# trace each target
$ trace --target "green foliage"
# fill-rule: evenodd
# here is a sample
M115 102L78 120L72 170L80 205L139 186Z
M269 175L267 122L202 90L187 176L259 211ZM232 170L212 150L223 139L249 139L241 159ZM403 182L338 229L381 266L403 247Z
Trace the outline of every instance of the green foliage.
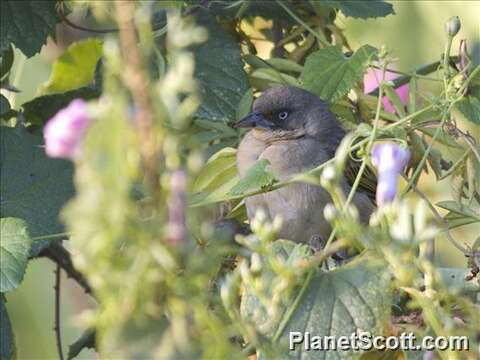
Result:
M196 48L194 52L195 60L195 74L199 87L199 92L202 98L202 102L196 114L197 118L232 123L235 119L236 110L238 104L249 87L240 54L240 49L238 43L218 25L212 16L208 14L201 13L196 19L198 24L204 27L208 30L208 40Z
M114 20L119 31L100 38L74 41L54 63L50 79L39 89L37 97L12 110L4 91L16 91L7 81L19 74L10 74L15 45L29 57L38 51L58 20L54 1L1 2L1 10L1 224L1 292L13 290L20 285L29 259L48 255L95 298L98 306L84 318L87 330L70 348L68 358L74 358L85 348L94 346L101 358L240 358L256 351L259 359L280 358L414 358L415 352L363 353L287 350L289 331L308 331L313 335L349 336L357 330L379 335L397 334L407 329L419 335L468 335L472 350L478 345L479 246L457 241L448 230L479 222L480 150L475 132L480 122L478 67L461 48L456 67L448 67L448 58L456 54L449 42L438 62L400 73L397 80L380 84L380 89L364 95L362 80L366 70L393 68L389 51L363 44L353 53L345 32L336 19L339 11L348 17L367 19L394 14L392 5L383 1L239 1L135 2L87 2L84 14L102 25ZM324 99L350 132L333 159L290 179L270 172L268 160L259 159L241 179L236 166L236 148L243 133L231 125L249 113L257 93L277 84L302 86ZM282 220L259 212L248 224L253 233L245 235L244 198L282 188L298 181L324 187L333 200L323 210L333 230L323 249L314 252L308 244L297 244L277 236ZM394 202L374 211L368 224L358 221L363 209L352 206L352 198L371 163L371 148L376 141L394 141L408 147L412 155L405 177L407 185ZM93 121L82 140L82 153L70 163L46 158L40 131L49 118L76 98L87 99ZM459 269L437 267L433 250L442 232L466 258L466 267ZM12 329L5 306L6 298L0 293L0 358L16 357ZM432 204L422 175L432 170L438 180L451 183L452 192ZM347 161L354 163L353 188L347 193L342 175ZM397 86L409 83L408 103L398 96ZM461 359L463 355L448 351L435 353L444 360ZM382 110L380 95L389 99L396 112ZM48 246L67 237L72 255L59 244ZM334 260L345 253L356 257L345 261ZM271 55L266 55L264 44L272 46Z
M373 258L366 257L357 260L341 268L328 272L318 271L309 282L300 299L296 299L296 310L291 316L278 339L280 345L288 349L289 332L304 329L312 334L319 334L338 337L347 336L366 329L373 334L383 334L388 326L392 302L391 281L389 272L385 265ZM297 346L295 352L289 353L289 358L323 359L328 357L328 351L305 351L302 346ZM352 351L339 351L336 355L340 358L352 359L360 354L354 355Z
M72 166L67 161L50 159L46 156L43 147L43 139L39 136L31 134L20 128L11 128L1 127L1 192L2 196L1 217L14 217L24 220L32 237L43 237L48 236L65 231L58 218L59 211L73 194L72 175ZM53 240L50 239L33 241L31 255L35 256Z
M42 93L55 93L64 92L82 87L88 85L93 81L96 67L98 61L102 55L102 41L92 38L79 41L70 46L53 64L52 73L48 82L41 87Z
M16 348L15 347L14 337L10 320L5 305L6 301L4 295L0 293L0 317L2 321L0 323L0 359L4 360L8 360L15 359Z
M10 46L0 52L0 80L4 81L4 78L9 72L13 64L14 55L13 52L13 48L14 47Z
M277 181L274 174L267 170L267 166L269 165L269 161L265 159L261 159L254 164L248 171L230 191L228 195L240 195L245 193L250 190L267 189L273 185Z
M364 19L369 18L385 17L391 14L394 14L393 5L382 0L326 0L323 4L331 6L336 9L340 10L345 16ZM313 6L319 1L311 0Z
M465 97L455 104L456 109L461 113L464 118L480 126L480 84L471 88L470 94Z
M0 43L0 51L3 51L13 44L23 52L28 58L37 53L46 42L47 37L54 34L55 26L60 20L56 11L56 6L57 2L55 0L35 1L17 1L7 0L1 2L0 7L1 20L0 23L1 36Z
M367 68L369 62L376 53L376 49L368 45L365 45L357 50L352 56L346 57L338 47L332 46L318 51L312 54L307 58L302 78L305 88L319 95L322 100L334 102L348 93L352 86L361 79Z
M2 259L0 267L0 292L5 292L13 290L18 287L23 279L27 265L32 241L30 236L27 230L27 226L26 222L20 219L8 217L0 219L0 255Z
M211 157L206 164L195 180L192 191L193 191L194 195L191 200L191 206L200 206L208 203L212 203L225 200L230 189L239 181L237 168L236 167L236 149L230 148L224 148Z
M23 104L22 105L26 121L31 124L39 126L44 124L60 110L68 105L73 100L79 98L87 100L98 97L99 93L95 90L89 87L83 87L57 94L52 94L39 96Z

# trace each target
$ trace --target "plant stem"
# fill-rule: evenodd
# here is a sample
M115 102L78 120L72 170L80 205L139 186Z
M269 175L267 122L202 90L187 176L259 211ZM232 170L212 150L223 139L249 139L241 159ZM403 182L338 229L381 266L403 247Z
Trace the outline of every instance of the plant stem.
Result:
M39 240L43 240L57 238L65 238L70 236L72 234L68 232L60 232L62 233L57 233L53 234L40 236L34 237L32 237L32 240L36 241Z
M287 311L280 324L272 340L273 343L276 343L289 321L292 316L297 309L298 306L315 273L317 273L315 269L309 270L309 272L298 294L293 303L289 306Z
M90 286L81 273L76 270L73 265L70 253L61 245L56 243L51 245L47 248L40 252L39 257L45 257L56 263L62 269L66 272L67 276L75 280L76 283L83 288L84 291L88 294L92 294L92 290Z
M61 324L60 301L60 296L61 274L61 267L57 264L55 272L55 284L54 288L55 292L55 323L54 328L56 336L57 352L58 350L59 359L62 360L64 359L63 352L61 334Z
M448 111L444 111L441 121L436 130L420 162L417 166L407 185L407 186L403 192L403 194L407 193L410 190L423 169L424 166L429 154L431 151L436 140L439 135L442 128L448 117Z
M321 37L321 35L312 28L301 19L292 11L280 0L276 0L277 4L281 6L291 17L306 29L313 35L314 35L321 44L326 47L331 46L333 45L329 43Z
M133 18L135 13L135 5L133 1L115 0L116 18L119 25L120 42L122 49L122 53L126 66L124 79L132 95L136 110L135 117L135 121L138 128L141 140L141 153L145 168L145 180L154 194L159 183L158 182L157 140L156 142L153 120L153 109L149 92L149 82L144 70L144 60L138 46L138 37Z
M411 74L405 75L397 78L392 81L394 85L393 87L396 88L409 82L410 78L415 74L418 76L419 75L425 75L431 73L436 70L440 64L440 61L437 61L426 65L419 68L412 74ZM378 93L379 89L377 88L367 94L374 96L378 95ZM452 61L458 61L459 56L451 56L449 59Z

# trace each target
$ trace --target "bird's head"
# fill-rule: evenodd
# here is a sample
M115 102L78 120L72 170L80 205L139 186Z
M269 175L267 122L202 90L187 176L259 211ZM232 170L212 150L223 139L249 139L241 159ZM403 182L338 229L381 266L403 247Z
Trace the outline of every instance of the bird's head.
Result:
M263 138L270 141L308 136L319 137L328 136L328 131L340 126L334 116L328 109L328 104L320 99L314 94L302 89L291 86L277 86L264 91L261 96L256 99L253 105L253 111L243 119L236 123L236 127L246 128L250 128L254 129L256 137Z

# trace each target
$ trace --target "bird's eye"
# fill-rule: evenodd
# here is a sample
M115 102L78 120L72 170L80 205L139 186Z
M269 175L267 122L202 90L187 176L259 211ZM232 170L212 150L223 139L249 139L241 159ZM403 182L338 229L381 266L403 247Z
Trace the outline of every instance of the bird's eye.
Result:
M288 116L288 112L287 111L283 111L278 114L278 118L281 120L285 120Z

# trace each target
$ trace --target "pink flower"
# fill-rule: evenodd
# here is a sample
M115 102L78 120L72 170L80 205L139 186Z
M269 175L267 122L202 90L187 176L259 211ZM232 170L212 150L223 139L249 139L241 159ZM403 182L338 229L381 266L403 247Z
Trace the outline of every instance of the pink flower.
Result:
M77 158L81 151L81 141L91 121L87 111L87 105L85 101L81 99L76 99L70 103L67 107L57 112L55 116L48 121L44 128L45 149L48 156L56 158L72 159Z
M382 71L378 69L374 69L370 68L367 72L364 77L364 93L367 94L373 91L378 88L381 81ZM406 105L408 100L408 96L409 88L408 84L405 84L395 89L395 91L401 100L402 104ZM383 98L383 103L385 111L392 113L396 113L394 107L385 95ZM393 72L385 71L385 81L395 80L399 75Z
M375 145L372 151L372 164L378 168L378 179L376 193L376 201L379 206L392 202L395 197L397 191L398 177L404 170L409 160L410 156L409 150L401 147L395 143L392 142L388 143L383 143Z

